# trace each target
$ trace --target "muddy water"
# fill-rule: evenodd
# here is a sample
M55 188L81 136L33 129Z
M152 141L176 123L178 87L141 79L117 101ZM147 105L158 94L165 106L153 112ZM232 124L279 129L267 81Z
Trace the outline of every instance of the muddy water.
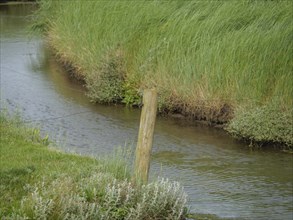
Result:
M293 173L292 155L278 152L261 150L253 151L233 140L222 131L198 125L190 125L171 119L159 118L156 125L151 168L152 177L159 175L175 180L179 180L184 186L189 195L189 203L192 211L200 213L208 213L217 215L224 218L249 219L292 219L293 203L292 195ZM1 108L7 108L11 111L19 111L24 120L29 124L40 127L44 133L48 133L62 150L89 155L101 155L112 152L115 147L127 145L134 148L139 124L139 110L129 109L119 106L92 105L84 94L85 89L60 68L45 47L41 37L27 35L26 28L30 23L25 16L31 13L33 6L0 6L1 36Z

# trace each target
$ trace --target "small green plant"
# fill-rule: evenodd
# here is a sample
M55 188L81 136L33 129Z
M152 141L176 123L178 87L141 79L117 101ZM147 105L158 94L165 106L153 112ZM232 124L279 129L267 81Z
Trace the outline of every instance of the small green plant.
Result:
M142 94L139 88L139 84L138 79L129 77L124 83L123 86L124 93L124 97L122 101L124 103L128 106L140 106L142 103Z
M31 141L35 143L39 143L45 146L47 146L51 143L50 142L48 134L43 137L40 132L40 129L36 128L32 128L32 129L25 128L23 124L21 123L23 122L20 122L20 126L22 126L23 128L24 129L28 131L27 134L29 134L27 138Z

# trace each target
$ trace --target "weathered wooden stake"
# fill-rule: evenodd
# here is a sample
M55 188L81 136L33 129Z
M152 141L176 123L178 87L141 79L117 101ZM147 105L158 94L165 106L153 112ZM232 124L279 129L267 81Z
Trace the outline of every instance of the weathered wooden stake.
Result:
M157 93L156 89L150 89L148 90L144 90L143 101L143 105L141 114L139 132L138 137L138 141L136 150L135 173L136 180L141 181L144 183L147 183L150 164L150 159L152 147L153 139L154 128L155 124L157 108Z

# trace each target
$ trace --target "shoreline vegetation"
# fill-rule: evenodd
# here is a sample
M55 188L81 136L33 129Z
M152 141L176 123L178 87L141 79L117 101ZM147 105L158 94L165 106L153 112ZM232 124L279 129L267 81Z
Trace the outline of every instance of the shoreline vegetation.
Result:
M186 206L187 196L178 182L172 182L166 179L159 179L146 185L141 185L131 180L130 168L125 159L125 153L121 150L110 156L104 157L99 159L61 152L49 146L48 137L41 137L38 129L32 129L25 127L21 121L15 117L11 119L1 111L0 120L1 141L0 170L0 219L7 219L131 219L186 219L188 212Z
M12 5L27 4L35 4L36 2L36 0L0 0L0 5Z
M88 96L93 102L110 103L123 103L129 106L140 106L142 90L146 88L156 87L159 93L158 111L162 114L175 114L216 125L222 126L235 137L257 146L273 145L286 149L292 149L293 143L292 73L293 65L293 40L292 11L293 3L289 1L149 1L132 1L131 3L123 1L65 1L41 0L34 21L33 29L41 31L46 37L47 42L54 51L58 60L77 77L83 80L88 91Z

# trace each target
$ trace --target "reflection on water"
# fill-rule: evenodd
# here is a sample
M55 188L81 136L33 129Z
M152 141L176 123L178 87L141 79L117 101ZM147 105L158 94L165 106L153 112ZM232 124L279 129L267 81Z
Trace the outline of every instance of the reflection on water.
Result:
M293 180L292 155L271 151L253 151L233 140L221 130L209 128L201 125L187 125L175 120L158 117L155 132L151 169L151 173L153 177L158 174L173 180L179 180L184 186L189 195L191 209L196 212L216 214L221 217L233 217L241 219L292 219L292 184ZM26 28L30 22L22 16L31 13L33 6L0 6L1 36L1 102L6 104L8 109L12 111L19 110L25 120L41 127L42 131L49 134L61 149L89 155L100 155L111 152L118 146L131 143L135 146L138 130L140 110L117 106L94 105L86 98L84 87L68 76L56 62L39 37L27 37Z

